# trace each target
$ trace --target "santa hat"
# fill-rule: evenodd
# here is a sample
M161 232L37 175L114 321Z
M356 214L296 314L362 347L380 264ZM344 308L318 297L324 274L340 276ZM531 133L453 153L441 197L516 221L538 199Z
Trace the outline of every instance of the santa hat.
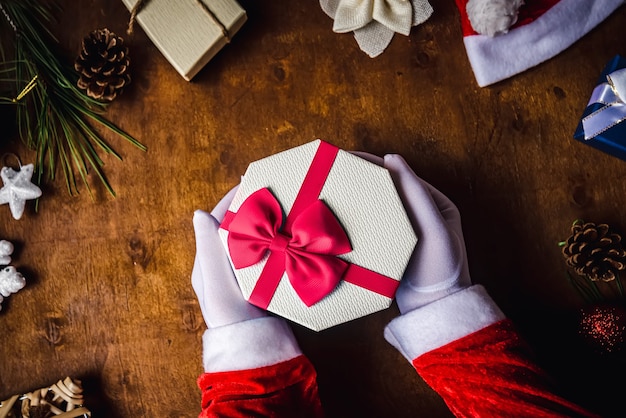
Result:
M624 0L528 0L520 7L517 21L507 33L494 36L480 35L473 29L468 18L466 8L468 0L456 0L457 6L460 12L464 41L469 60L479 86L483 87L497 82L522 72L551 58L563 51L605 19L615 10L624 3Z

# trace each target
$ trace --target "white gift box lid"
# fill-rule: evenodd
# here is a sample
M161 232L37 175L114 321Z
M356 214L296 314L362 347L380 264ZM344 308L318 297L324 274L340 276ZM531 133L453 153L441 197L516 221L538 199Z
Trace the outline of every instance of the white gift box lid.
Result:
M337 257L399 282L414 250L417 239L389 172L384 168L348 152L339 149L319 193L319 198L331 209L347 234L353 251ZM311 306L306 306L293 288L285 272L266 308L271 312L316 331L321 330L388 308L394 296L385 296L343 280L325 297ZM250 164L243 177L228 212L236 213L248 196L263 188L269 189L279 202L285 214L289 214L314 157L321 146L335 147L319 139L267 157ZM267 257L252 266L233 270L244 296L248 301L267 261ZM220 235L228 253L228 231L220 228Z

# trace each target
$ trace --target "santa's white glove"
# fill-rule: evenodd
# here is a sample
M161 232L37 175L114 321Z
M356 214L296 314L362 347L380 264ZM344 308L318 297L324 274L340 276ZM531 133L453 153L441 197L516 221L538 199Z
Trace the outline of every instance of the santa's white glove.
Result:
M401 315L390 322L385 328L384 337L391 344L410 362L423 354L463 337L505 318L502 312L488 295L482 286L471 284L459 212L455 205L442 193L415 175L402 157L395 155L386 155L383 164L390 172L418 238L414 252L396 294L396 299Z
M405 35L409 35L411 27L421 24L431 16L433 10L427 0L320 0L320 5L323 11L334 20L333 31L339 33L353 32L359 47L371 57L375 57L381 54L389 44L396 32Z
M199 210L194 213L193 221L196 239L196 256L191 278L193 287L198 299L206 325L210 328L214 328L265 316L267 313L244 300L221 241L218 234L219 226L224 217L236 191L235 187L224 196L210 214L206 212Z
M217 372L250 369L276 364L290 359L302 354L300 349L290 328L284 319L268 315L267 312L252 305L245 300L238 285L223 245L218 234L219 226L225 215L236 192L236 188L225 195L210 214L201 210L195 211L193 221L196 239L196 256L191 279L207 328L203 336L203 363L205 372Z
M396 294L396 300L401 313L406 313L470 286L471 282L461 224L460 214L456 206L442 193L416 175L400 155L386 155L384 159L384 167L388 169L393 179L418 238L416 247Z

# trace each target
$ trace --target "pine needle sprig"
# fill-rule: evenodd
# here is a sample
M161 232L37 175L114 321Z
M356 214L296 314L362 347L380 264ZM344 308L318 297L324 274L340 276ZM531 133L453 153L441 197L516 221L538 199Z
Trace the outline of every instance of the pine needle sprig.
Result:
M114 133L142 150L147 150L144 145L104 117L108 105L89 97L76 86L77 75L71 66L62 62L53 51L53 45L59 42L45 25L53 20L52 12L55 7L53 3L44 3L33 0L0 0L0 8L4 16L0 16L0 27L5 26L15 34L11 38L12 45L0 45L0 53L4 56L8 47L13 47L15 60L6 62L0 73L4 80L14 80L13 90L17 93L14 98L0 98L0 104L11 103L16 106L16 117L19 136L29 148L36 151L36 164L37 182L42 183L44 174L49 181L54 181L58 165L62 170L70 196L78 192L77 175L81 179L91 196L91 191L88 180L89 173L93 172L111 195L116 196L103 170L104 162L98 154L103 152L121 160L120 155L111 148L94 126L100 126Z
M598 303L604 301L604 296L598 287L597 283L577 275L577 276L572 275L569 271L566 271L567 278L570 283L588 303Z

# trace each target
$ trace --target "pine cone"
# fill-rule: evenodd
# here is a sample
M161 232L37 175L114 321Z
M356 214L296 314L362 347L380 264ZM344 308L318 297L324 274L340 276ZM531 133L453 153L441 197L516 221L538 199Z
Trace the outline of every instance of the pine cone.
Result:
M611 231L607 224L602 224L575 222L572 226L572 234L567 240L562 250L567 265L572 268L580 275L594 281L601 280L607 282L615 280L620 271L626 269L626 253L623 248L620 235Z
M75 68L80 75L77 85L80 89L86 90L87 95L98 100L107 101L112 101L117 95L122 93L124 87L130 83L128 49L124 44L123 38L105 28L93 31L83 39L81 51L75 62Z

